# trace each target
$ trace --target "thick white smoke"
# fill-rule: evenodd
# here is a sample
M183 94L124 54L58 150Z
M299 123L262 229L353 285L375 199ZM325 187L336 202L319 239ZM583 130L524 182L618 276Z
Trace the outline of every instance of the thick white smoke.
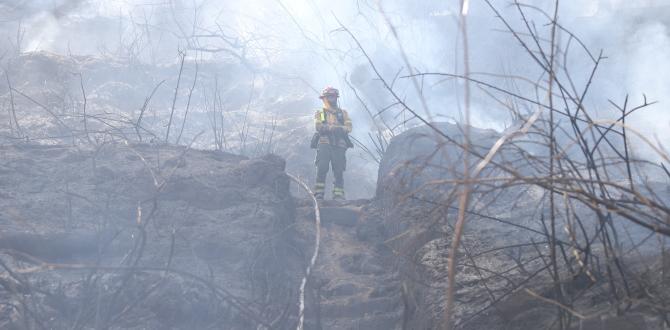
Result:
M400 50L400 43L414 71L437 72L460 72L462 64L457 19L459 1L408 1L382 2L383 16L377 1L270 0L233 1L189 0L152 1L142 0L32 0L19 2L0 0L4 33L0 42L5 51L14 50L19 21L25 32L21 50L46 50L66 54L100 54L138 58L147 63L173 63L178 48L204 49L200 56L215 59L235 60L240 55L265 71L304 84L305 93L311 95L326 85L336 85L343 91L344 107L360 109L358 101L347 86L346 78L352 83L373 110L379 110L392 102L351 37L340 29L341 22L358 38L384 78L390 81L409 72ZM596 53L602 48L608 59L602 63L587 104L606 119L612 118L607 99L621 102L627 93L633 103L641 101L643 92L651 100L661 101L658 105L633 116L631 123L642 131L656 134L662 142L669 139L670 114L664 110L670 87L665 59L670 58L670 39L668 35L669 6L663 1L590 0L586 1L562 1L559 17L563 25L574 32ZM536 80L539 72L525 53L483 1L474 1L469 12L470 63L472 72L520 75ZM421 81L425 98L436 120L459 120L462 89L462 82L427 79ZM475 89L473 97L474 125L503 129L513 119L482 91ZM569 60L577 85L584 86L591 60L575 49ZM422 108L408 79L397 78L394 86L413 108ZM493 3L518 29L524 29L516 10L509 1L501 0ZM541 33L546 33L547 18L528 8L527 13ZM551 11L551 1L529 1L524 2ZM370 122L363 112L354 112L358 123ZM219 48L233 49L233 53L211 51ZM397 30L399 40L395 39L388 22ZM219 37L189 38L195 35L219 35ZM483 77L497 83L505 81Z

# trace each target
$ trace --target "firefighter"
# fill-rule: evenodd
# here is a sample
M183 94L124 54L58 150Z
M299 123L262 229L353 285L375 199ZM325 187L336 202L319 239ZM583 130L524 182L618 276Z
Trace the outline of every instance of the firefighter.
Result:
M315 163L317 172L314 193L317 199L323 200L325 193L325 183L329 167L332 167L334 178L334 184L332 194L334 200L345 200L344 181L343 174L346 168L346 149L353 147L348 135L352 130L352 123L347 112L339 107L338 103L339 91L331 86L324 88L320 97L323 103L322 109L316 111L315 116L315 124L316 132L312 140L312 147L316 149L316 158Z

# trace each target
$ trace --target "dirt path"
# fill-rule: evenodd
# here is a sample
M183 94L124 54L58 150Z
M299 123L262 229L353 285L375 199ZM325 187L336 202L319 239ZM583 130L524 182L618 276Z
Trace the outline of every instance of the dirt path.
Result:
M306 329L402 329L404 306L396 271L393 268L388 256L381 243L359 234L365 225L366 218L362 211L366 202L362 201L347 202L340 205L326 201L321 209L322 232L320 252L312 278L310 278L306 312ZM302 230L313 231L314 215L312 208L306 205L300 206L297 213L298 223Z

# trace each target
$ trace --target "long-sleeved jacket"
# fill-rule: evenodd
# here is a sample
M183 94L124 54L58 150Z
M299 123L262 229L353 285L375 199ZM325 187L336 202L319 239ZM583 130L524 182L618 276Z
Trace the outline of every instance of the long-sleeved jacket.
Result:
M334 108L323 108L315 112L315 125L316 131L320 133L319 144L323 143L328 144L332 143L335 145L347 148L345 136L352 132L352 122L346 110ZM339 115L341 118L337 119Z

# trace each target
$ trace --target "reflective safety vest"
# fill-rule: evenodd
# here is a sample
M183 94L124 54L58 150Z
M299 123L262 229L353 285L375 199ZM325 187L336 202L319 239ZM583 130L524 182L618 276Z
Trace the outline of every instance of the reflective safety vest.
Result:
M352 133L352 122L346 110L342 109L335 109L323 108L315 112L315 127L318 133L323 126L323 125L327 125L332 128L337 127L341 127L346 135L337 136L337 134L321 134L319 140L319 144L332 144L347 148L346 134Z

